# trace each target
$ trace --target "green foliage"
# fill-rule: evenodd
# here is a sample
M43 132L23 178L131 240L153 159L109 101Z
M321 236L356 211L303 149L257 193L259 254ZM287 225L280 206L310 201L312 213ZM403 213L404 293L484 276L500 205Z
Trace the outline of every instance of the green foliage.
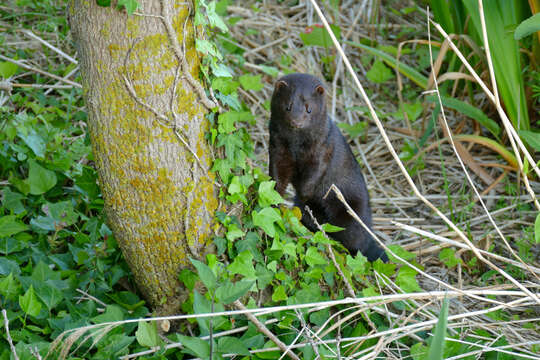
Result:
M442 306L441 311L439 315L439 319L435 328L434 335L433 339L429 347L428 354L428 360L442 360L444 355L444 349L446 332L448 317L448 300L445 296Z
M535 32L540 31L540 13L537 13L526 19L522 21L516 29L514 33L514 39L519 40Z
M326 48L333 47L333 43L330 36L328 32L324 26L320 24L316 24L315 26L306 27L305 31L300 33L299 35L304 45L309 46L320 46ZM341 35L341 30L337 25L330 24L330 28L338 40L340 39Z

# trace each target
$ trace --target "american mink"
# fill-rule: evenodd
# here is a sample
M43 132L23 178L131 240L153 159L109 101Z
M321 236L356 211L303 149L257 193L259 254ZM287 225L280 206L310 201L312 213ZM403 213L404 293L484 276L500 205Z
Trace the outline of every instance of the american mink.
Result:
M371 210L369 203L369 196L361 170L347 142L333 121L328 117L326 109L325 90L320 80L312 75L297 73L284 76L277 81L271 101L271 108L269 154L270 159L269 168L270 175L276 182L276 189L282 196L288 184L292 183L296 191L295 205L302 209L302 223L312 231L318 231L310 216L305 210L305 205L309 206L319 223L328 223L345 228L345 230L332 233L332 237L341 243L354 255L359 251L371 261L381 258L385 263L389 259L384 251L364 229L361 225L348 214L344 205L339 201L334 193L330 192L325 200L323 198L333 183L340 189L348 203L368 227L372 228Z

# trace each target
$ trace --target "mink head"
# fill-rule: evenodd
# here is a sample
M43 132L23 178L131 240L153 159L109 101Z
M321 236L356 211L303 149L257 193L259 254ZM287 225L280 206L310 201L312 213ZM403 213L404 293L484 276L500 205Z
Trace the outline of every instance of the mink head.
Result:
M294 73L285 76L279 79L276 83L271 103L272 117L281 121L292 128L300 129L320 125L320 123L325 122L327 117L326 113L325 90L320 80L314 76L306 74Z

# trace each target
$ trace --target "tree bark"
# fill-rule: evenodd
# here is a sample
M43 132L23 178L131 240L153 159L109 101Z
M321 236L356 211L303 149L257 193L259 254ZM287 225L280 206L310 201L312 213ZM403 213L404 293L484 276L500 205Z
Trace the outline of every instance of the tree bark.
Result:
M189 257L201 257L209 248L214 227L214 211L219 207L214 176L209 170L212 160L211 148L204 138L209 127L204 104L211 105L198 81L199 63L194 43L194 31L188 2L176 3L172 0L139 0L140 5L135 14L130 16L114 7L99 7L94 0L73 0L68 10L72 33L77 46L84 93L88 114L88 126L108 222L131 269L141 293L160 314L169 314L177 311L181 302L178 271L189 262Z

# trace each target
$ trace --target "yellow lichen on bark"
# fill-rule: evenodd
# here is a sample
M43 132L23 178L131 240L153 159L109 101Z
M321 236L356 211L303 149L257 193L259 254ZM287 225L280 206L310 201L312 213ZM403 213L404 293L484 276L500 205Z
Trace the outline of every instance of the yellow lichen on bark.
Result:
M77 11L70 11L74 35L79 44L84 90L89 112L89 129L106 210L110 225L143 293L153 306L159 306L166 297L169 310L175 310L179 287L177 279L181 266L188 263L188 256L200 256L208 249L215 226L213 215L218 206L214 175L209 172L212 160L205 134L209 127L204 108L190 86L180 77L176 83L179 60L168 42L166 31L159 17L123 16L113 8L102 8L75 0L72 5L79 7ZM172 22L179 43L184 44L189 73L198 78L199 62L194 47L193 28L187 7L176 2ZM141 1L141 6L148 13L160 14L160 2ZM136 98L128 90L128 85L132 88ZM187 144L180 142L179 135Z

